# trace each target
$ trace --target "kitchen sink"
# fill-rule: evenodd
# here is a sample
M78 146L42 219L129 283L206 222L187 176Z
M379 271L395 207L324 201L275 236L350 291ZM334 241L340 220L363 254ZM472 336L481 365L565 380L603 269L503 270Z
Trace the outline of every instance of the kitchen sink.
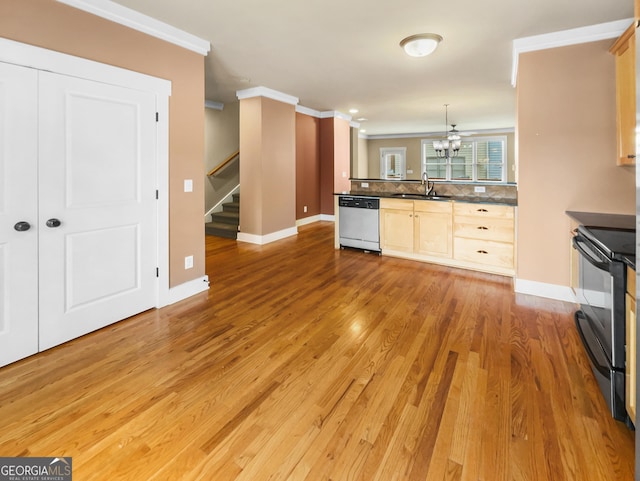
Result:
M392 195L392 197L401 198L420 200L443 200L450 199L452 196L444 195L432 195L409 193L397 193Z

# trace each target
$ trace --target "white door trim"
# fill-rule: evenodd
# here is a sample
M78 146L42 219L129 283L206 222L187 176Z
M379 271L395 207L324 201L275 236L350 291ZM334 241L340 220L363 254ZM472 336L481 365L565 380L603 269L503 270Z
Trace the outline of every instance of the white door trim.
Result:
M157 141L157 168L158 176L156 180L158 192L158 265L159 271L156 289L156 307L161 307L176 301L170 294L169 285L169 197L168 181L169 167L168 145L169 141L169 97L171 93L171 81L77 57L9 40L0 37L0 61L26 67L34 68L139 90L155 93L157 100L158 118Z

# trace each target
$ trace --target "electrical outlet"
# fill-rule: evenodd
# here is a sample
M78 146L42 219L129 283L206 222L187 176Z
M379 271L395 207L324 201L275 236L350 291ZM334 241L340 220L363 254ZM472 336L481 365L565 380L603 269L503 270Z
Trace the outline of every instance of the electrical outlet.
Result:
M484 193L486 192L486 188L483 186L475 186L474 188L474 192L477 193Z
M188 269L193 268L193 256L186 256L184 261L185 267L185 269Z
M303 207L303 212L306 213L308 209L306 205L304 206Z
M362 182L361 185L362 188L367 188L369 187L369 183L367 182Z

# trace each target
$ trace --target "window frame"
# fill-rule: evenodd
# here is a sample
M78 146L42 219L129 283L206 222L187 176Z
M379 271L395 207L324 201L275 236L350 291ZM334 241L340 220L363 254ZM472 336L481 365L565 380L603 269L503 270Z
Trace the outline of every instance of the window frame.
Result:
M434 179L448 182L473 183L507 183L507 135L498 135L494 136L470 137L462 141L462 144L472 143L472 160L470 164L471 168L471 179L452 178L452 168L453 164L452 159L457 158L438 158L443 161L437 164L432 162L428 165L440 165L445 167L445 178L439 177L434 177ZM483 142L502 142L502 162L499 164L491 164L495 166L501 165L501 180L491 179L478 179L478 166L483 165L478 163L477 157L478 153L477 144ZM427 146L433 150L433 139L421 139L421 176L425 172L427 164ZM433 159L433 156L428 157Z

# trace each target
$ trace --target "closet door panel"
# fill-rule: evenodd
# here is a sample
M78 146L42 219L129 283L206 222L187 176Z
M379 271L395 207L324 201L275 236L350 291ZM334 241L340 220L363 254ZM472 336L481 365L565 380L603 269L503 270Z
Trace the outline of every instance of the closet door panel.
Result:
M37 71L30 69L0 62L0 367L38 352L38 267L37 170Z
M156 145L155 94L49 73L41 72L39 89L39 167L40 189L39 215L40 231L40 350L48 348L143 311L155 305L157 253L156 204Z

